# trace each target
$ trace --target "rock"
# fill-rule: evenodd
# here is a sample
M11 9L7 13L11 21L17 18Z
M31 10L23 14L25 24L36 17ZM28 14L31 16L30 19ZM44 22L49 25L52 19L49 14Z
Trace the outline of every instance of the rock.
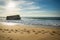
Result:
M7 15L6 20L20 20L22 18L18 15L13 15L12 16L8 16Z

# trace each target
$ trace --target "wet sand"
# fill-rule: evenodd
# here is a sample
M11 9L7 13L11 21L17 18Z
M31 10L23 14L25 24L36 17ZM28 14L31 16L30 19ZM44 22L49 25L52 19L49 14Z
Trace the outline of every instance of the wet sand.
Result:
M0 24L0 40L60 40L60 28L49 28L39 27L35 27L27 25L15 25L13 26Z

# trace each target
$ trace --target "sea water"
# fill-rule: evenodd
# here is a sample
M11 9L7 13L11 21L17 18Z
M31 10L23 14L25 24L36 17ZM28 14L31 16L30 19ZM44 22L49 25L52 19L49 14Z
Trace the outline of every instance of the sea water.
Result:
M22 17L21 20L1 20L0 18L0 22L7 22L16 23L28 25L38 25L51 26L60 27L60 19L58 18L42 18L30 17Z

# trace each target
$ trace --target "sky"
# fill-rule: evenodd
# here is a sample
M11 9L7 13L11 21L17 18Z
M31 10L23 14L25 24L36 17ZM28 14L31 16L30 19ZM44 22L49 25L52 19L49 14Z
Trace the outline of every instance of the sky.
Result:
M0 0L0 16L4 16L15 15L20 15L22 17L60 17L60 0Z

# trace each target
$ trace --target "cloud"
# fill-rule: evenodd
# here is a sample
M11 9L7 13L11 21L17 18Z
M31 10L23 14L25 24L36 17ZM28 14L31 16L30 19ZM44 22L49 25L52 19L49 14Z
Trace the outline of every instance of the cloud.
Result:
M29 7L23 9L28 10L33 10L40 9L40 7L33 6L29 6Z
M23 13L24 14L24 10L25 11L25 14L27 11L26 12L25 10L31 10L29 11L31 12L32 9L33 11L37 9L39 9L39 7L34 5L34 2L30 1L22 0L11 0L17 4L15 10L14 10L13 14L10 12L9 14L9 11L8 11L5 10L5 13L3 9L2 12L3 12L2 15L4 14L5 15L11 15L12 14L13 15L14 14L22 14ZM9 1L5 0L4 2L8 2ZM7 9L5 8L6 6L5 4L4 8ZM2 3L0 3L0 4L4 4ZM0 0L0 2L1 2L1 1ZM1 10L0 9L0 11L1 11ZM29 14L29 13L28 13L28 14Z
M33 2L26 1L22 0L24 1L16 1L17 5L18 3L17 7L24 10L29 10L27 9L31 10L29 9L35 9L33 10L38 9L41 7L39 7L33 4L36 4Z
M0 6L4 6L6 4L4 0L0 0Z
M3 1L1 4L0 2L0 6L3 5L5 5L1 7L5 8L3 9L5 10L0 9L1 12L0 15L6 16L9 15L19 14L21 16L38 16L36 17L41 16L54 16L58 15L60 13L57 14L57 12L54 12L50 11L50 12L46 10L49 10L49 6L48 8L45 8L49 5L44 5L43 2L45 0L12 0L16 5L16 7L13 12L9 12L9 9L7 12L5 7L7 6L4 4L3 3ZM5 0L4 2L9 2L6 0ZM37 2L41 2L41 6L40 3Z
M27 17L25 16L30 17L60 17L59 15L60 15L59 13L58 15L56 11L55 12L51 11L31 11L27 12L21 13L22 17ZM27 14L24 14L25 13Z
M0 14L4 14L5 9L4 8L3 6L0 6Z

